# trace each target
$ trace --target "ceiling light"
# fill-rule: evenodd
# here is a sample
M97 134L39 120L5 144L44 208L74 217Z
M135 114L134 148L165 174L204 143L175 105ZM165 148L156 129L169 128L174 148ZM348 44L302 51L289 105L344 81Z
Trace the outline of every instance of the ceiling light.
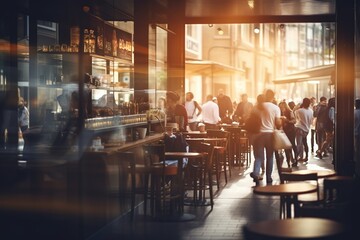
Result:
M257 34L261 33L260 32L260 30L258 26L257 25L254 29L254 33Z
M248 5L252 10L254 7L254 0L248 0Z
M208 24L209 27L213 27L213 24Z
M224 32L221 28L217 28L218 33L219 35L223 35L224 33Z

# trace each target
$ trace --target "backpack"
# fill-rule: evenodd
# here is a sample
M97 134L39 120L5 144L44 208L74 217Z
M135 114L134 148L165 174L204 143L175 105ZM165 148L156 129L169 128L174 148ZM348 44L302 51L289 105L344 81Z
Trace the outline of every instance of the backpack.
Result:
M184 135L180 133L175 133L171 135L165 134L164 138L165 150L167 152L187 152L188 147L188 143L187 143Z
M244 128L247 132L251 134L255 134L260 132L261 124L261 119L260 112L258 109L254 108L253 109L250 114L249 118L246 119L245 123Z

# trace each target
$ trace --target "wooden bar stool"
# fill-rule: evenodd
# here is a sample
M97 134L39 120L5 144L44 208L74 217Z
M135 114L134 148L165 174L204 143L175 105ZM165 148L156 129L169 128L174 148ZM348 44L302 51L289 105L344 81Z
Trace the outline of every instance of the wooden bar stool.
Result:
M144 201L144 215L148 214L147 213L147 204L149 188L149 178L151 171L150 164L146 164L144 160L143 163L137 163L136 160L135 153L131 152L119 152L118 156L119 162L118 166L119 168L119 191L121 192L129 186L123 186L126 185L128 176L130 175L130 188L131 210L131 217L133 220L135 210L136 194L142 194ZM142 181L137 182L136 179L140 179ZM125 170L126 174L122 174Z
M229 173L230 178L231 176L231 164L229 160L228 153L228 145L230 134L229 132L220 130L209 130L207 131L209 139L210 138L220 138L225 140L219 141L217 142L214 147L214 159L213 163L214 167L214 172L216 176L217 184L217 188L219 191L220 187L220 174L224 172L225 183L227 184L228 179L227 178L227 170Z
M213 200L212 177L212 164L214 147L211 144L198 141L189 141L190 152L197 152L204 153L204 157L199 159L195 159L190 161L187 167L186 175L185 180L185 189L193 191L192 205L197 206L207 205L206 198L206 190L209 194L211 210L213 207L214 202Z
M181 168L176 165L167 166L165 159L165 145L160 143L154 143L154 144L143 145L144 154L144 158L150 163L150 173L151 177L150 190L150 203L151 215L156 218L160 220L165 219L170 216L174 216L179 215L183 213L183 206L182 202L183 196L181 196L181 190L182 186L179 185L182 183L179 179L183 176L178 176L182 173Z

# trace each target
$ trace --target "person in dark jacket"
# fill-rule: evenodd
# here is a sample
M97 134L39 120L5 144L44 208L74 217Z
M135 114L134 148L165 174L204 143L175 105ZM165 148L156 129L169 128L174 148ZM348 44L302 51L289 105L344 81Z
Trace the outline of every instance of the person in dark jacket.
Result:
M168 123L177 123L179 126L179 130L182 131L186 131L186 128L188 124L188 118L186 109L185 109L184 105L179 104L180 96L175 92L170 91L166 93L167 110L167 114L169 119Z
M217 102L219 107L219 113L220 117L222 120L229 117L232 113L233 111L232 102L229 96L225 95L223 89L219 89L217 98Z

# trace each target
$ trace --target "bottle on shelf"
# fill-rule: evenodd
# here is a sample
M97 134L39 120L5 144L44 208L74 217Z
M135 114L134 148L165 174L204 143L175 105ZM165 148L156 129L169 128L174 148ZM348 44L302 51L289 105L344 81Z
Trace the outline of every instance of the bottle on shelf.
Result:
M89 53L95 53L95 42L96 38L95 37L94 30L90 29L89 32Z
M88 53L89 51L89 37L90 39L89 31L88 29L84 29L84 53Z

